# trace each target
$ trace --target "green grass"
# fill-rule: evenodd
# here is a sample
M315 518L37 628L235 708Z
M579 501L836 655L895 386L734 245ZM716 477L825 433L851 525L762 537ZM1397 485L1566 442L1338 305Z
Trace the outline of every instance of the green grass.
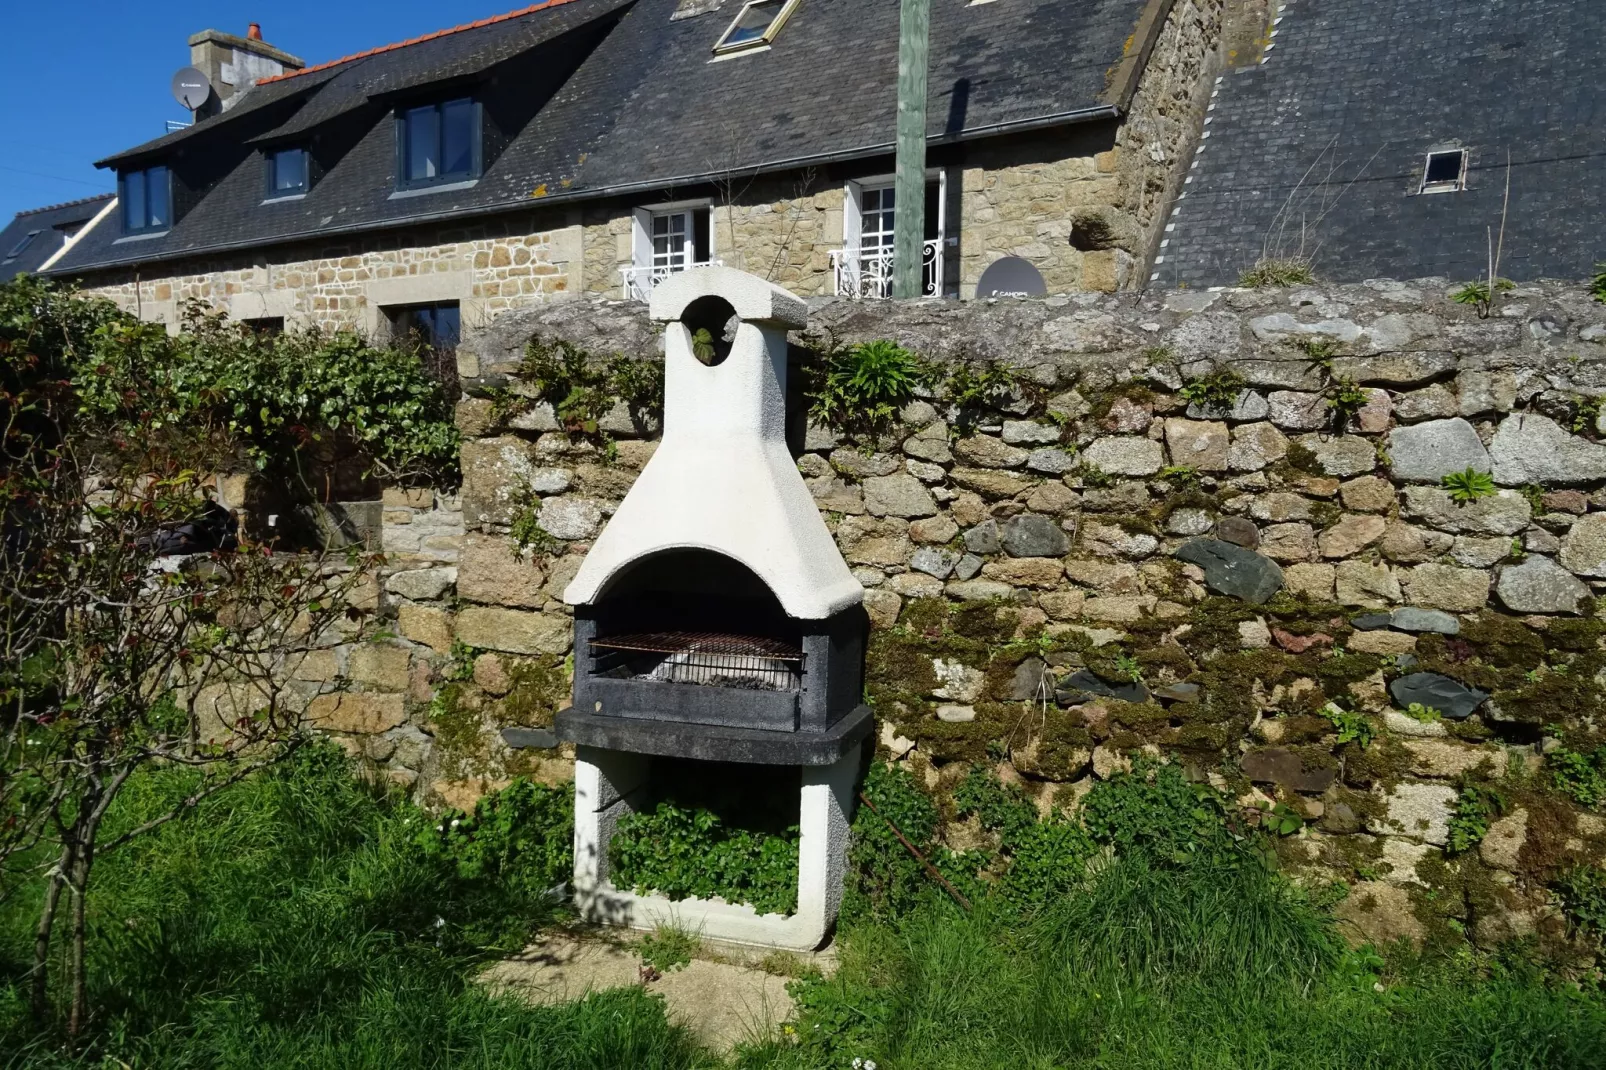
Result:
M1011 846L996 894L971 879L975 910L967 915L924 879L889 895L854 886L879 907L860 910L841 937L839 973L799 980L795 1040L746 1047L726 1062L750 1070L846 1070L855 1058L874 1060L881 1070L1358 1068L1594 1068L1606 1046L1606 1004L1598 991L1564 986L1531 967L1464 951L1427 957L1346 951L1323 907L1268 868L1253 833L1231 831L1211 807L1207 789L1164 771L1102 782L1072 842L1049 849L1036 840L1072 826L1034 820L1015 795L976 781L966 803ZM72 1053L28 1021L21 986L36 888L0 904L0 1068L549 1068L553 1070L696 1068L722 1065L666 1019L658 999L636 988L545 1009L491 996L471 981L486 962L522 944L557 909L543 890L561 865L562 811L542 789L513 790L457 826L359 786L340 757L323 750L229 790L195 815L103 860L92 902L91 998L97 1010L86 1045ZM170 770L138 779L115 816L122 825L158 811L187 781ZM925 843L914 783L878 772L869 791ZM860 862L886 868L898 858L866 835ZM1571 898L1595 902L1598 881L1586 874ZM1062 872L1040 880L1044 858Z
M874 1060L881 1070L1144 1068L1326 1070L1330 1068L1596 1068L1606 1045L1606 1006L1597 998L1467 958L1405 963L1392 973L1378 956L1344 952L1325 917L1275 875L1246 866L1155 867L1138 858L1114 862L1081 894L1028 921L983 907L968 917L934 900L899 929L860 929L844 941L842 968L834 979L804 982L797 1045L774 1044L743 1053L742 1065L753 1070L798 1070L849 1065L854 1057Z
M604 994L563 1007L537 1008L489 996L469 980L487 959L519 945L554 909L504 865L496 878L464 879L453 862L422 850L418 839L431 820L411 805L374 795L351 779L346 762L326 751L310 754L288 769L241 784L192 817L101 861L92 898L91 1001L98 1009L85 1050L64 1054L57 1034L32 1030L20 982L36 895L26 888L0 909L0 1065L196 1068L521 1067L538 1068L693 1067L705 1060L683 1033L666 1023L660 1002L636 990ZM185 784L176 773L158 773L134 782L116 817L120 823L136 821Z

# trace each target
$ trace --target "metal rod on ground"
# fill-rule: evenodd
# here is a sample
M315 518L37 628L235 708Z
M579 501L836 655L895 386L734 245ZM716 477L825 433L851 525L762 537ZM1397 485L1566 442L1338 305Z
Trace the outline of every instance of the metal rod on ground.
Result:
M924 257L926 141L930 0L901 0L894 221L893 297L907 299L919 297L923 293Z
M912 856L924 867L928 874L938 882L965 911L969 912L972 908L968 899L955 888L922 854L904 835L893 822L879 811L862 791L858 796L861 802L883 821Z

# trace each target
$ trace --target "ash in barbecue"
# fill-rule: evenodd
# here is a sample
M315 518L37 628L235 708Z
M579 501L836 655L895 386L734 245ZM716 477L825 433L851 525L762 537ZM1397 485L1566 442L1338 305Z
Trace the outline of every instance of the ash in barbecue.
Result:
M687 649L673 653L647 670L639 664L618 666L600 675L611 678L687 684L756 691L788 691L797 688L796 669L785 660L757 655L732 654L725 649L694 644Z

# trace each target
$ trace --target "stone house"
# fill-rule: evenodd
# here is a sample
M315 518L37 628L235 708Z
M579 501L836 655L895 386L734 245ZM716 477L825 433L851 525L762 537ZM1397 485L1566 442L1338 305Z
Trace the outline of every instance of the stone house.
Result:
M207 32L192 39L192 54L228 96L210 117L99 162L118 174L120 203L50 269L149 317L172 323L191 298L264 326L302 323L383 333L398 324L450 341L502 311L568 293L641 299L664 274L709 261L747 269L805 296L885 297L890 273L898 0L548 0L533 7L311 67L260 40ZM1029 262L1049 292L1117 289L1137 281L1199 127L1214 71L1225 0L935 0L932 16L925 280L929 295L972 298L987 267L1008 255Z

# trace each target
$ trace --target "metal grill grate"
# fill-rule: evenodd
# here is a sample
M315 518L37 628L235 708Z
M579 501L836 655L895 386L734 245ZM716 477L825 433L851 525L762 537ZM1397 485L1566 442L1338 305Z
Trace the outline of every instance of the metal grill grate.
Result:
M794 690L799 687L803 658L802 649L777 639L706 632L659 632L609 636L589 641L593 657L613 652L616 664L602 674L659 681L762 690Z

